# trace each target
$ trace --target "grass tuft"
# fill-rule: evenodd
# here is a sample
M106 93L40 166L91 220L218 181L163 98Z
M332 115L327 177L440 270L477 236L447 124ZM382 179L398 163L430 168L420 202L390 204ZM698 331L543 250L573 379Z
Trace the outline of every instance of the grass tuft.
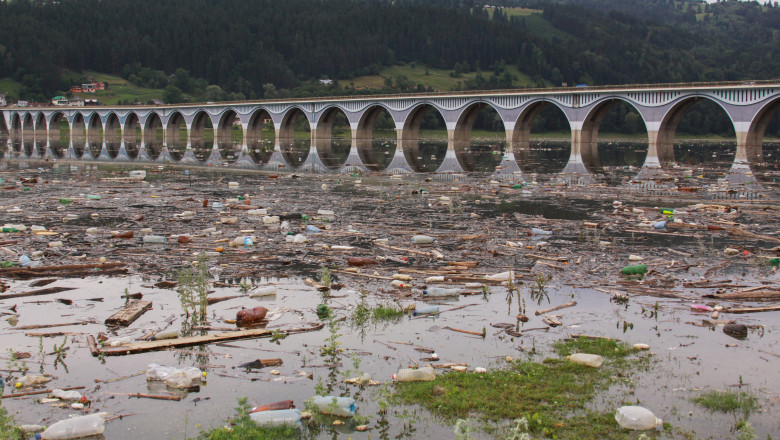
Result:
M729 413L742 414L747 418L750 413L759 408L758 400L756 397L747 392L743 392L721 391L714 390L705 393L691 400L695 403L704 407L712 411L716 411Z

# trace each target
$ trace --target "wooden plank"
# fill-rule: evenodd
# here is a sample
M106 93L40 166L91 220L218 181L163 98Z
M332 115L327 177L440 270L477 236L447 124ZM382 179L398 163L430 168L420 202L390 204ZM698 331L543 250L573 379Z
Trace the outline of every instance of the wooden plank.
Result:
M136 300L126 306L105 320L105 325L116 325L127 326L137 319L144 313L152 307L152 301Z
M98 349L97 355L113 356L140 353L150 351L213 343L231 340L254 338L269 336L272 334L272 330L262 329L250 329L246 330L236 331L209 335L185 337L174 339L149 341L137 342L122 346L112 347L103 347ZM287 334L318 330L324 327L324 323L318 323L312 327L287 330L282 330L281 333Z
M22 297L37 296L51 294L53 294L76 289L75 287L49 287L51 288L46 288L10 294L0 295L0 300Z

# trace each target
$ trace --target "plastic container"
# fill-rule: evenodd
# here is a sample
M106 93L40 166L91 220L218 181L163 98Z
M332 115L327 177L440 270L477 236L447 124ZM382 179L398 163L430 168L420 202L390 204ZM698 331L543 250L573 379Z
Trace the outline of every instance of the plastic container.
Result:
M531 228L531 234L534 235L551 235L554 233L551 231L549 231L538 228Z
M286 426L301 427L301 412L297 409L285 409L283 410L273 410L249 413L249 417L257 424L266 427L274 427L288 425Z
M430 244L434 242L436 238L424 235L416 235L411 238L413 244Z
M667 222L665 221L663 221L653 222L652 226L654 230L662 231L666 230L666 226Z
M147 244L164 243L167 241L166 237L158 235L145 235L143 238L143 243Z
M43 384L47 383L52 380L52 377L44 375L25 375L20 378L18 382L23 386L29 386Z
M423 291L423 295L427 297L454 297L460 295L460 289L456 288L446 288L433 286Z
M603 359L600 355L581 353L574 353L567 357L573 363L587 366L591 367L598 368L602 365Z
M102 196L98 195L96 195L88 194L86 197L87 200L102 200Z
M433 367L424 367L417 369L400 369L397 373L393 375L393 380L400 382L425 381L431 381L435 380L436 375Z
M393 287L402 288L411 288L412 286L410 283L399 280L394 280L390 282Z
M440 310L438 306L423 306L425 307L420 307L415 309L412 313L413 316L438 314Z
M327 414L345 417L350 417L354 416L357 406L355 400L349 397L321 396L315 396L312 402L322 414Z
M641 275L647 273L647 266L643 264L638 265L633 265L627 266L621 269L621 273L625 275Z
M646 430L654 428L657 426L662 425L662 420L657 418L651 411L643 407L637 406L624 406L617 409L615 414L615 418L617 422L622 428L634 430Z
M311 233L320 233L321 231L321 229L320 228L313 225L307 225L306 228L306 232Z
M53 397L63 400L67 400L76 401L80 400L83 396L80 392L74 390L66 391L59 389L54 389L51 393Z
M515 279L515 275L513 271L504 271L506 272L502 272L495 274L485 276L485 279L496 281L512 281Z
M148 367L146 373L147 381L163 381L168 387L175 388L190 388L202 385L201 384L203 372L196 367L190 367L180 368L162 366L157 364L151 363Z
M32 260L27 255L23 255L19 257L19 266L22 267L26 267L30 265Z
M36 439L45 440L64 440L75 439L102 434L105 429L105 420L110 413L104 412L76 417L57 422L50 426L43 432L36 435Z
M237 312L236 317L236 325L245 325L255 323L263 320L267 313L267 308L260 306L258 306L251 309L244 309Z
M277 294L277 290L275 286L265 286L249 294L250 297L255 297L272 296Z

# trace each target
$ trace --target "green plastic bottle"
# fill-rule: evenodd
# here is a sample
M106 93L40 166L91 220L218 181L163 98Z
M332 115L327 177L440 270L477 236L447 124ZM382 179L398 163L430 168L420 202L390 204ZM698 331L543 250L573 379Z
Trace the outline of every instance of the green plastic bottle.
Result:
M647 266L643 264L638 265L633 265L622 268L621 273L625 275L641 275L647 273Z

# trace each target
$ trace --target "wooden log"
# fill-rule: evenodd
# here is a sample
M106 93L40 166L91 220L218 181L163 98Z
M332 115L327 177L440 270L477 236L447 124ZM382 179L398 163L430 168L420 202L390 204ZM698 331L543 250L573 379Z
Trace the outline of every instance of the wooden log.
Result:
M752 313L774 311L780 311L780 306L768 306L766 307L739 308L728 308L721 311L724 313L732 313L737 314Z
M527 258L531 258L539 260L539 259L560 262L568 262L568 257L556 257L540 255L528 253L529 254L525 254L526 259Z
M307 278L304 280L305 284L306 284L312 287L321 292L329 290L329 288L323 285L315 280L311 278Z
M239 365L239 368L257 369L272 366L279 366L283 364L282 359L278 358L271 359L257 359L253 361L243 364Z
M92 355L96 357L100 354L95 338L91 335L87 335L87 343L89 348Z
M228 300L242 297L244 295L233 295L231 296L215 297L207 298L207 304L210 305L220 302Z
M719 294L711 294L702 296L705 298L714 298L720 300L735 300L764 301L773 301L780 300L780 289L760 289L762 290L741 291Z
M102 354L108 356L124 355L140 353L150 351L204 344L233 340L266 337L270 337L273 331L265 329L250 329L200 336L183 337L175 339L135 342L127 345L114 347L102 347L97 351L97 355ZM307 328L300 328L285 330L280 333L289 334L318 330L324 327L324 323L319 323Z
M458 329L447 326L442 328L453 331L472 335L479 336L484 338L486 334L487 333L483 330L482 332L476 332L465 330Z
M410 253L427 256L434 257L436 256L430 252L420 251L406 248L402 248L388 245L381 243L374 243L374 245L380 247L401 252Z
M21 397L33 395L46 394L53 392L53 389L47 389L43 390L40 390L25 392L14 393L2 396L3 399L10 398ZM58 388L64 391L85 389L85 386L78 386L74 387Z
M562 322L556 318L550 317L545 317L542 321L551 327L556 327L562 325Z
M46 288L23 292L0 295L0 300L16 298L23 297L38 296L58 293L72 290L77 289L74 287L50 287Z
M144 313L152 307L152 301L137 300L132 302L105 320L105 325L110 325L127 326L140 317Z
M155 395L143 393L105 393L111 395L125 395L129 397L146 398L160 400L181 401L181 397L177 395Z
M544 314L561 309L576 306L578 302L574 301L570 301L570 302L556 306L553 307L548 309L543 310L539 310L535 312L535 315L539 315Z
M747 231L737 227L728 229L728 234L734 236L743 236L763 240L775 242L780 242L780 238L772 236L757 234Z
M76 322L61 323L53 324L49 324L31 325L14 327L14 329L19 330L28 330L45 328L58 327L66 326L81 325L85 325L89 322L81 321Z

